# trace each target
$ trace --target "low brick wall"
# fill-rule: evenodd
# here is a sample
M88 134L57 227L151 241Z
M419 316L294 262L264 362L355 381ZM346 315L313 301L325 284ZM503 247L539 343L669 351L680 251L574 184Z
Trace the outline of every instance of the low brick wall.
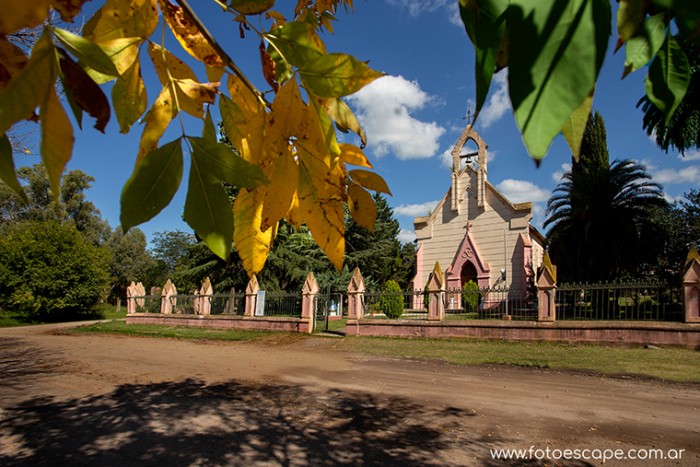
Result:
M497 339L512 340L610 343L631 344L674 345L700 349L700 324L661 322L580 321L537 322L503 321L445 321L439 322L400 320L380 320L364 319L362 320L348 320L346 328L347 335L360 336L451 338Z
M161 314L134 313L126 315L126 324L153 324L173 326L186 326L221 329L231 329L309 333L311 324L308 320L304 320L300 318L284 317L257 317L229 316Z

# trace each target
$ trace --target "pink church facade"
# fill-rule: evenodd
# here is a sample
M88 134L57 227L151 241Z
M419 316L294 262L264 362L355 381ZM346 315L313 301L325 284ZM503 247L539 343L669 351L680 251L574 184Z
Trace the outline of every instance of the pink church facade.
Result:
M450 188L429 216L415 218L414 225L418 247L417 252L417 268L413 283L415 289L423 289L437 261L445 272L446 288L453 290L461 288L469 280L476 282L480 288L502 287L510 289L512 294L524 293L534 279L534 275L541 263L544 252L544 237L530 223L532 219L532 203L513 203L488 182L487 155L488 146L469 124L459 138L451 152L453 165ZM471 141L479 150L469 156L476 156L475 163L462 164L461 158L465 145Z

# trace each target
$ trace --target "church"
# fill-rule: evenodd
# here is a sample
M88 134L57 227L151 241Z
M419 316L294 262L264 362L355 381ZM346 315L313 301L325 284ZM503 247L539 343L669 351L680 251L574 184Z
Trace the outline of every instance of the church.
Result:
M497 287L509 289L512 295L524 295L542 261L545 238L531 223L532 215L532 203L513 203L488 182L487 155L488 145L470 125L466 126L451 152L452 160L451 186L435 208L428 216L415 218L414 223L417 244L416 271L413 283L415 289L423 289L437 261L445 275L446 287L449 291L459 289L471 279L482 289ZM476 152L466 153L467 145L476 145Z

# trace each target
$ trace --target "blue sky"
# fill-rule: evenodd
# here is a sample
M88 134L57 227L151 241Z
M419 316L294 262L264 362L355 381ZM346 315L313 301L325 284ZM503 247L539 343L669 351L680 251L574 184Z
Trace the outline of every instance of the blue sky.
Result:
M388 200L401 224L403 241L412 240L414 216L426 215L449 188L450 170L445 159L465 125L464 117L468 107L474 108L473 50L458 16L456 0L373 0L355 2L355 13L339 13L334 35L323 33L329 51L350 53L388 75L348 99L368 135L368 146L365 150L379 174L386 179L393 194ZM668 199L676 199L689 189L700 187L700 151L690 151L681 159L677 152L659 150L641 129L642 113L634 106L644 91L644 69L621 80L625 52L612 55L615 37L611 37L610 52L603 66L593 105L605 118L611 159L631 158L644 163L655 180L663 185ZM514 202L533 201L535 210L534 225L541 227L546 202L570 160L570 153L562 137L557 138L539 169L529 157L515 124L504 84L506 79L504 71L497 75L476 128L489 145L489 181ZM119 192L132 171L142 127L136 124L129 135L119 135L117 121L112 117L106 135L96 132L86 120L82 132L76 128L76 147L68 169L82 169L97 180L87 195L113 227L119 224ZM242 69L264 90L257 50L258 38L251 37L241 40L235 23L205 2L193 2L205 21L213 21L212 32ZM158 231L179 229L191 231L181 219L186 186L184 182L171 206L149 222L139 226L149 236ZM187 120L187 134L199 134L200 122ZM160 142L167 142L179 135L179 128L172 128ZM174 38L167 37L166 46L182 56ZM24 164L39 162L38 156L30 156L17 161ZM150 87L149 104L156 98L159 87ZM280 11L288 7L296 2L278 0ZM146 83L154 84L152 70L145 70ZM85 9L90 15L95 7L90 1ZM203 67L195 68L195 72L204 79Z

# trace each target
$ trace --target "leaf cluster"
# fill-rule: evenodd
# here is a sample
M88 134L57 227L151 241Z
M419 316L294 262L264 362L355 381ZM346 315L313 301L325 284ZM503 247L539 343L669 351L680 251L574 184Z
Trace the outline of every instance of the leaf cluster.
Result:
M242 36L253 34L260 38L261 72L270 90L259 90L209 31L186 0L104 0L79 35L53 25L45 25L29 56L4 36L40 25L54 10L68 23L80 13L84 1L45 0L14 3L3 12L0 32L0 178L23 199L27 197L16 176L8 130L23 120L38 120L41 127L41 154L52 194L58 199L60 178L72 154L74 135L72 125L54 87L59 80L69 107L80 128L86 113L94 119L96 128L103 132L114 113L121 132L126 134L139 119L144 123L133 173L123 189L121 199L121 223L125 231L152 218L169 204L186 175L188 184L183 218L218 257L228 259L233 241L248 275L261 272L282 219L299 228L304 224L335 267L341 270L344 253L344 205L359 223L372 230L376 214L370 191L389 193L389 189L358 146L338 142L336 131L357 133L364 146L366 137L351 109L341 100L382 75L351 55L328 51L318 32L331 29L338 7L352 8L352 0L301 0L287 17L276 9L276 1L255 2L244 0L222 3L221 15L229 15L238 24ZM199 73L155 38L159 23L176 39L184 51L200 65ZM207 107L218 103L223 125L235 151L219 142ZM201 137L185 133L183 113L203 121ZM174 120L179 120L183 135L168 143L159 142ZM142 75L145 66L154 67L160 88L148 89ZM232 184L241 190L232 206L222 183ZM111 100L103 92L104 83L111 82ZM184 157L190 157L189 174L184 174Z
M611 33L612 12L609 0L543 0L536 2L525 0L459 0L461 16L470 39L475 47L476 119L484 104L495 72L508 67L508 89L517 124L530 154L536 161L545 156L553 139L560 133L564 135L575 157L579 157L583 135L592 104L596 82L606 54ZM644 85L647 99L662 115L665 123L669 122L686 95L690 81L690 67L686 50L673 35L674 27L691 43L697 45L700 38L700 6L695 0L620 0L616 18L619 49L624 46L626 56L623 77L647 65L648 70Z

